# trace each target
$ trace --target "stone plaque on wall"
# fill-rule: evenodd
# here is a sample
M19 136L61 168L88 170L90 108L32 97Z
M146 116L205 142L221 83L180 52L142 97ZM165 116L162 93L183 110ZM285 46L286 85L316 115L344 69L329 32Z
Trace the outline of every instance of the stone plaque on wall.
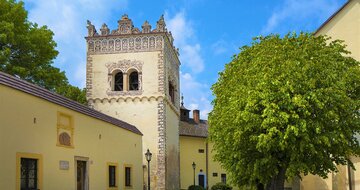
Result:
M69 161L61 161L63 160L59 161L59 166L60 170L69 170Z

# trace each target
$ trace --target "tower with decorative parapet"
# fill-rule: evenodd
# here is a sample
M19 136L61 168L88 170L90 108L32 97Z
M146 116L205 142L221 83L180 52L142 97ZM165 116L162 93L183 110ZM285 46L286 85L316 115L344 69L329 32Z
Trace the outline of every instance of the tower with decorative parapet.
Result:
M118 22L118 28L112 31L103 23L99 34L89 20L88 22L87 51L86 78L87 98L90 106L99 111L132 124L139 128L143 134L143 152L149 149L153 154L150 166L151 189L168 190L179 189L179 115L180 111L179 104L179 70L180 62L178 56L178 51L173 45L173 36L167 30L163 16L157 21L156 28L152 30L150 25L146 20L142 26L142 30L133 26L132 21L126 14ZM144 179L144 187L147 183L147 163L144 157ZM126 182L120 181L120 186Z

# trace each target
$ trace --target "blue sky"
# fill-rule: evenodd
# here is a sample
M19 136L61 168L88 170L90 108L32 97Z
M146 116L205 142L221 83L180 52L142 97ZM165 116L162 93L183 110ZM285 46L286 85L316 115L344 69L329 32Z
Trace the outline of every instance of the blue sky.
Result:
M217 81L218 73L224 69L224 65L230 61L233 55L239 53L239 47L250 44L252 37L274 33L284 34L295 31L306 31L311 32L315 30L332 14L347 1L345 0L227 0L144 0L140 1L122 0L24 0L25 6L29 13L29 20L40 25L47 25L55 34L54 39L57 43L58 56L54 62L56 66L65 71L70 83L81 88L85 87L86 48L85 37L87 33L86 20L90 20L99 29L102 23L106 23L110 29L116 29L118 21L123 14L128 14L133 21L135 26L140 28L144 21L148 20L152 26L156 27L156 22L163 13L164 15L168 30L172 31L175 41L175 46L180 49L181 71L181 92L184 96L185 106L189 109L201 109L201 118L207 118L207 113L212 110L211 102L213 98L210 88L212 84Z

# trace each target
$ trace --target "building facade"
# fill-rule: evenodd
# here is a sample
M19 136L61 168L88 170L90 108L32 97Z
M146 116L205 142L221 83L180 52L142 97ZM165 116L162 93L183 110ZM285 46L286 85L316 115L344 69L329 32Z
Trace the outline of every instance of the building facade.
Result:
M189 115L190 110L185 108L182 101L180 109L181 116L180 117L180 169L181 189L185 190L191 185L199 185L205 188L210 188L217 183L228 183L228 175L226 171L221 167L219 163L214 161L213 157L214 153L212 151L212 143L207 142L208 132L208 125L207 120L200 119L200 110L193 110L193 118L190 118Z
M31 189L68 190L75 189L80 190L99 189L142 189L143 180L142 175L142 133L134 126L106 115L32 84L0 72L0 155L0 189L8 190Z
M106 24L101 25L100 34L88 20L87 53L86 85L87 91L87 98L90 106L103 113L128 122L138 127L143 134L143 154L148 149L154 154L150 165L151 189L167 190L178 189L180 185L179 137L179 116L180 112L179 91L179 68L180 64L177 50L173 45L173 36L167 31L163 15L157 22L154 30L146 20L141 29L134 27L131 19L125 14L118 22L118 28L111 31ZM144 178L147 179L147 162L143 158L144 170Z

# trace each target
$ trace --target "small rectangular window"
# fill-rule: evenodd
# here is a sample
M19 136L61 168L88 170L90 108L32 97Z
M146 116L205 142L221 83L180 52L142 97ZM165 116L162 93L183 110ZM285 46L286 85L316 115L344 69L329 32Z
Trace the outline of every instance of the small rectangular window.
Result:
M132 182L131 179L132 181L131 176L131 167L125 167L125 187L130 187L132 186Z
M213 177L217 177L218 175L218 173L213 173Z
M112 165L110 165L108 169L109 169L109 187L116 187L116 166Z
M226 174L221 174L221 182L225 184L226 184Z
M204 153L204 149L199 149L198 152L200 153Z

